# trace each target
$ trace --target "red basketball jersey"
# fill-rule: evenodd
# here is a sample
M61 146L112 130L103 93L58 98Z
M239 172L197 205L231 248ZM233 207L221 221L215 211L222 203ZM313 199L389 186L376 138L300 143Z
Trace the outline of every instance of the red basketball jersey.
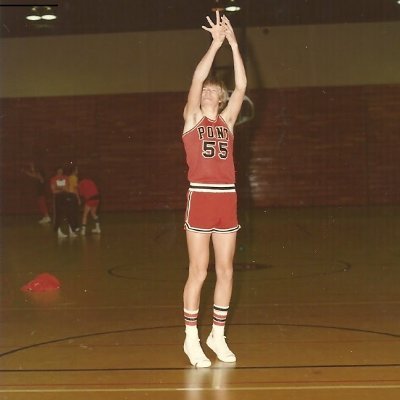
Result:
M54 185L56 189L61 189L65 190L68 189L68 177L65 175L55 175L57 176L53 176L50 180L50 185L52 186Z
M235 172L233 156L233 150L234 136L225 122L219 114L215 122L204 116L196 126L187 132L183 133L182 137L186 154L186 160L189 168L188 175L188 181L198 183L213 183L217 184L224 183L230 184L235 183Z
M80 196L81 196L86 200L99 194L97 187L93 181L89 179L82 179L79 183L78 188Z

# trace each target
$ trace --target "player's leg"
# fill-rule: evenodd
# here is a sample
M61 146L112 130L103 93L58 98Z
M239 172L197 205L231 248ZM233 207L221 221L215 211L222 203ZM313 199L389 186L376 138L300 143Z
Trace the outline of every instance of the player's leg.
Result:
M91 209L87 204L88 203L85 203L82 215L81 232L82 235L85 235L86 233L86 228L88 215Z
M78 199L76 195L70 192L69 197L69 207L67 211L67 217L69 225L69 231L70 237L76 237L77 233L79 230L79 204Z
M198 233L187 230L186 233L187 243L189 258L189 273L184 292L184 306L188 309L196 309L199 307L201 290L204 282L206 278L209 260L209 255L210 233Z
M58 238L63 238L68 237L61 231L61 226L66 217L66 210L65 197L64 193L59 193L55 195L54 199L55 211L54 228L57 233Z
M45 196L43 195L39 195L37 198L37 202L39 210L42 216L42 219L38 222L42 224L49 223L51 222L51 220L49 214Z
M93 233L97 233L100 234L101 232L100 226L100 222L99 218L97 214L97 210L98 204L94 204L96 203L94 201L92 205L91 204L90 212L93 219L95 223L95 227L92 231Z
M217 355L220 360L226 362L236 362L236 357L226 344L224 332L232 292L233 278L233 259L235 251L236 241L236 232L232 233L214 233L212 238L215 255L216 281L214 296L213 319L213 325L212 330L207 340L207 344Z
M98 218L97 213L98 204L93 203L93 204L90 209L90 212L93 219L96 220Z
M232 293L233 271L233 260L235 252L237 232L231 233L213 233L212 238L215 256L216 282L214 297L214 303L224 307L229 305Z
M68 225L69 235L71 237L76 237L76 231L78 228L78 218L77 211L78 205L76 196L72 193L66 193L65 196L66 213L66 217Z
M209 260L209 255L210 233L198 233L187 230L186 233L189 258L189 272L187 281L185 285L183 296L185 323L185 330L186 336L184 344L184 350L188 357L192 365L199 367L209 367L211 364L210 360L206 357L200 345L197 327L197 317L199 310L201 290L206 279Z

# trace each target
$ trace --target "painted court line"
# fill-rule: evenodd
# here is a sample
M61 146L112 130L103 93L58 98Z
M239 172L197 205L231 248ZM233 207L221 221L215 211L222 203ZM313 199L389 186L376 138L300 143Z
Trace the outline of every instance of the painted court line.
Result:
M105 392L109 393L114 392L179 392L199 392L222 391L236 392L241 391L272 391L307 390L329 390L380 389L400 389L400 385L338 385L332 386L286 386L252 387L224 388L161 388L112 388L84 389L31 389L1 389L0 393L84 393Z
M337 302L322 302L318 303L312 302L297 302L293 303L289 302L279 303L265 303L241 304L239 308L258 308L256 307L264 308L267 306L272 308L279 307L291 307L295 304L297 307L306 306L318 307L335 306L348 306L381 305L396 305L400 304L400 301L396 300L388 300L386 301L359 301ZM154 304L150 305L108 306L77 306L66 304L61 304L56 307L49 307L46 309L53 311L59 311L60 309L64 311L69 310L99 310L142 309L147 310L150 308L157 310L158 309L175 309L180 311L179 306L173 305ZM38 309L35 307L22 307L6 306L1 309L7 311L17 311L24 312L36 310Z

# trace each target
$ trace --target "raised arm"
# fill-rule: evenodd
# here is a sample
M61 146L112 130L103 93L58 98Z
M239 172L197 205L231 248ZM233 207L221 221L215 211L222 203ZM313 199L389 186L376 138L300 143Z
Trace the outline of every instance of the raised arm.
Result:
M215 24L207 15L207 20L210 26L211 27L202 26L203 29L211 33L212 37L212 41L210 46L205 54L195 69L190 88L187 101L184 111L185 126L188 124L194 126L200 118L201 113L200 106L202 88L203 84L210 72L215 56L222 44L225 38L225 30L222 25L221 19L218 11L216 11L216 20Z
M44 182L44 178L43 178L42 174L34 169L22 169L22 172L28 176L37 180L41 182L42 183Z
M229 20L226 16L222 16L222 23L226 37L232 50L234 68L235 88L230 98L226 107L221 114L232 130L239 114L245 94L247 83L247 79L244 64L239 49L235 34Z

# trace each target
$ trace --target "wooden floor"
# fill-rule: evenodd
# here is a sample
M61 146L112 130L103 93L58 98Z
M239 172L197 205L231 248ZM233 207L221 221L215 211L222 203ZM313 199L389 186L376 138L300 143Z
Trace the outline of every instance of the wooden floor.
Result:
M242 229L239 234L235 266L235 285L227 335L239 361L233 366L217 362L205 347L213 362L211 369L197 370L190 366L182 350L183 339L182 292L187 272L187 258L182 220L184 212L155 212L102 215L102 235L57 240L50 226L40 226L33 217L3 217L1 224L1 298L0 399L58 400L105 399L197 400L204 399L233 400L257 399L280 400L348 399L399 400L400 394L400 207L370 208L272 209L241 212ZM25 294L19 288L41 272L49 272L61 280L62 288L55 292ZM203 340L208 333L211 321L212 293L215 276L211 265L202 300L199 330Z

